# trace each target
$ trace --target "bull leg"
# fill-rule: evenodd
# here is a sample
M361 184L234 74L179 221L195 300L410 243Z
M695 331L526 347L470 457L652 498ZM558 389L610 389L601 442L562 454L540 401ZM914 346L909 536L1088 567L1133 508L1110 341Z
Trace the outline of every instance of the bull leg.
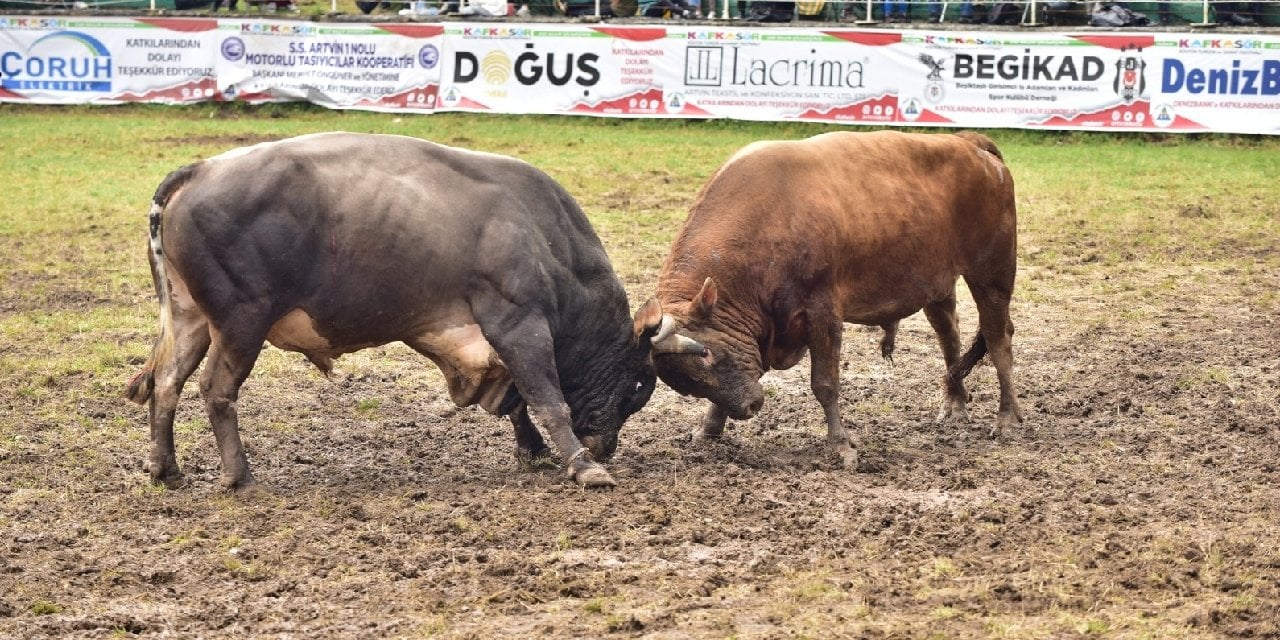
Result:
M721 438L727 419L727 413L720 407L714 403L710 403L707 411L703 418L699 427L692 432L694 442L717 439Z
M222 484L227 490L242 493L257 484L250 471L249 464L238 431L238 418L236 408L239 390L251 371L262 348L265 331L251 339L219 333L215 331L207 362L200 381L208 415L222 459Z
M198 366L208 350L210 343L209 327L205 318L195 310L185 310L175 305L172 329L174 333L174 351L170 359L156 363L153 373L154 388L149 407L151 451L145 467L153 482L160 483L171 489L180 487L185 482L176 457L173 427L177 407L183 386Z
M588 487L616 486L616 482L603 466L592 459L592 454L574 434L570 410L561 392L553 346L550 340L552 334L548 322L504 298L490 304L479 304L477 310L483 332L508 369L532 419L543 426L553 441L569 476L582 485Z
M509 419L513 425L517 442L516 455L517 462L521 468L533 467L537 459L549 457L553 454L529 417L527 409L523 404L509 415Z
M1023 413L1017 400L1013 372L1012 336L1014 328L1009 316L1009 308L1012 286L978 285L970 283L969 287L978 308L980 331L987 344L988 353L996 369L1000 390L1000 399L997 418L989 435L998 436L1004 429L1022 423Z
M963 346L958 324L956 309L956 300L954 293L945 299L929 303L924 308L924 312L936 335L948 370L959 360ZM967 405L969 396L962 379L951 380L944 376L944 396L943 405L936 419L939 423L951 420L957 422L968 422Z
M844 469L855 469L857 465L857 453L852 444L851 437L843 426L839 411L839 397L840 389L839 366L843 325L839 319L834 317L821 321L817 315L810 312L809 350L811 357L811 389L824 411L827 428L827 445L840 456Z

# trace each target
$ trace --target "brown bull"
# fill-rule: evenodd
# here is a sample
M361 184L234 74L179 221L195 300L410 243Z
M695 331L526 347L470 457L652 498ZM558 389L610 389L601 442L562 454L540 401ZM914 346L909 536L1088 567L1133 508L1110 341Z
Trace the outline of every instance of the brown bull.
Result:
M767 370L790 368L809 351L812 361L811 388L825 412L829 444L849 467L856 466L856 452L838 414L839 366L843 322L885 327L884 354L889 355L898 321L923 309L938 338L948 370L941 419L967 420L964 376L989 350L1002 390L994 432L1022 421L1014 387L1009 308L1016 272L1016 211L1013 179L993 141L979 134L935 135L886 131L871 133L836 132L798 141L759 142L745 147L716 172L697 197L661 271L656 293L666 315L654 343L658 376L678 392L712 401L697 437L719 437L727 418L748 419L761 409L765 397L759 379ZM980 330L971 348L963 354L956 312L956 281L963 277L978 307Z

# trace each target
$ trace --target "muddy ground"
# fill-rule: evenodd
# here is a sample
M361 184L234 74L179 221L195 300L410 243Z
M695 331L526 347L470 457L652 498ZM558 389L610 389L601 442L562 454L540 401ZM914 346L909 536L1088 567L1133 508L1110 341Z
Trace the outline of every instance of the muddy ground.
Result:
M297 355L268 350L242 395L242 429L257 477L269 491L246 501L219 490L217 454L193 384L179 410L179 456L191 486L174 492L151 488L140 465L147 450L143 411L117 395L151 344L147 331L47 334L4 346L24 358L115 341L137 356L110 376L74 372L46 378L34 389L0 389L3 411L24 421L0 458L0 637L347 638L416 637L477 638L718 638L1131 637L1164 638L1280 637L1280 338L1274 253L1257 255L1255 270L1118 263L1038 261L1033 241L1024 245L1019 287L1030 294L1015 301L1017 375L1026 424L997 438L986 437L998 399L993 369L983 365L971 375L973 425L938 425L940 357L927 324L919 314L904 322L894 364L878 359L875 332L852 326L846 331L841 412L862 439L860 468L846 472L823 447L822 412L808 391L808 363L767 376L768 401L758 418L732 425L726 442L695 446L687 436L704 407L661 386L648 407L628 421L611 469L619 488L584 492L555 469L516 470L510 425L474 409L455 409L430 364L399 346L346 356L335 379L326 381ZM12 287L3 312L39 307L80 309L116 305L152 314L148 282L106 300L77 293L72 285ZM650 277L627 277L635 306L653 289ZM971 304L960 308L966 335L975 324Z

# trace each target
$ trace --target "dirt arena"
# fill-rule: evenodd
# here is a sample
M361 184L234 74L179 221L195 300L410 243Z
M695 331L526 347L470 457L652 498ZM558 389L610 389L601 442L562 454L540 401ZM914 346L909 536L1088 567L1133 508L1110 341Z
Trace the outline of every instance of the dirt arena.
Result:
M45 333L3 339L14 358L29 358L114 340L136 354L115 380L76 372L44 378L36 389L0 388L0 407L26 427L0 450L0 638L600 638L1067 638L1280 638L1280 280L1275 246L1234 246L1229 268L1211 254L1193 264L1098 259L1099 233L1054 238L1051 257L1034 231L1023 235L1014 315L1017 376L1026 423L998 438L987 437L998 397L993 369L984 364L970 376L972 425L938 425L942 361L927 322L918 314L903 323L893 365L878 357L878 332L850 325L845 332L842 415L862 441L859 469L847 472L824 447L822 412L808 389L808 363L766 376L766 406L755 420L731 423L726 441L695 445L687 435L705 407L660 385L650 404L627 423L610 470L621 485L610 491L583 491L553 468L516 470L511 425L475 409L455 408L431 364L400 346L374 349L340 359L340 374L327 381L298 355L267 350L241 396L242 430L255 472L267 491L247 500L225 495L218 487L218 460L195 384L189 384L178 417L178 456L191 484L173 492L151 487L140 465L148 449L143 410L118 395L151 346L150 332ZM104 299L60 279L10 283L0 310L124 308L153 318L151 284L139 281ZM623 273L634 308L653 292L652 275ZM962 288L962 331L972 334L976 315ZM1189 218L1215 215L1210 203L1183 210ZM55 257L75 263L74 249Z

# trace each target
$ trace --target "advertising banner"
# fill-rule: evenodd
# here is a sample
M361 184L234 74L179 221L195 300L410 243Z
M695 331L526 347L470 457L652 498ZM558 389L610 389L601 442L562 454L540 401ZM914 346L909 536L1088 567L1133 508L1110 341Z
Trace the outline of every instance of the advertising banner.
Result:
M909 57L892 54L886 47L900 41L897 32L797 29L723 29L700 27L671 29L673 56L683 60L679 75L668 85L675 102L686 104L684 114L759 120L781 120L792 119L874 124L900 122L896 87L904 75L914 75L916 70Z
M1152 59L1151 112L1155 126L1176 130L1203 130L1232 132L1280 134L1280 37L1233 34L1227 37L1176 35L1156 36L1156 51L1161 55Z
M451 111L831 122L871 125L1161 131L1280 134L1280 35L1226 34L1222 37L1171 33L923 30L674 25L399 23L331 23L281 19L0 17L0 102L76 103L304 100L332 108L420 112Z
M64 104L108 104L126 102L199 102L214 98L215 84L211 53L218 22L212 19L135 19L80 17L0 17L0 101Z
M222 20L214 66L219 94L223 100L265 101L302 100L332 108L357 108L373 110L434 110L438 91L443 29L440 25L405 24L338 24L292 21Z
M917 72L902 81L904 114L915 121L983 127L1124 128L1147 128L1153 126L1148 113L1148 72L1143 56L1150 56L1151 36L1138 34L1081 36L1066 34L1009 32L998 34L957 34L931 33L905 39L904 43L917 60Z
M442 75L440 108L448 110L554 114L563 113L657 117L669 114L663 99L663 82L673 78L679 63L671 58L679 52L665 43L666 27L622 27L532 24L447 26L448 51Z
M922 65L931 69L925 77L903 81L903 113L918 120L962 126L1107 130L1216 131L1250 133L1280 133L1280 39L1251 36L1243 40L1190 38L1181 34L952 34L934 33L909 38L903 43L913 46Z

